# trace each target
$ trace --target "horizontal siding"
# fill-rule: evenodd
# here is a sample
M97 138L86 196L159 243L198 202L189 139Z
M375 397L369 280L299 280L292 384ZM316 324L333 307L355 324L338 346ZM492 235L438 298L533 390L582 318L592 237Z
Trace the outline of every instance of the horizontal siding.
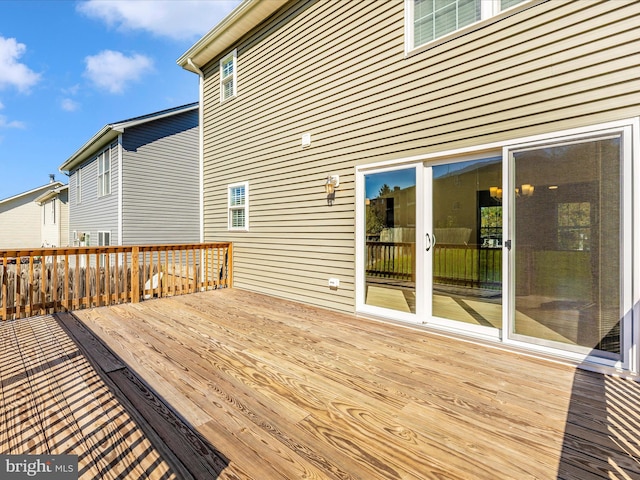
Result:
M123 244L176 243L198 242L200 238L199 162L198 111L193 110L143 124L126 130L123 135Z
M0 249L23 248L37 248L41 246L41 214L40 207L34 200L43 192L40 190L30 195L26 195L12 201L7 202L0 205Z
M58 203L60 223L59 224L60 246L70 246L69 239L69 200L68 189L61 192L58 196Z
M116 244L118 236L118 193L119 189L117 173L119 166L118 144L114 143L111 147L111 194L99 198L97 182L98 167L96 157L92 158L81 166L82 189L80 204L77 200L77 169L70 172L69 185L69 221L70 243L73 243L73 231L91 234L91 246L98 246L98 231L106 231L110 232L112 244Z
M507 17L480 24L474 31L404 57L404 4L401 0L385 2L350 2L323 0L312 2L293 2L238 43L238 97L220 105L217 59L205 67L204 137L205 240L233 240L236 286L345 311L354 311L354 259L355 237L354 173L357 165L490 143L636 116L640 111L640 1L565 1L531 2ZM227 232L226 185L242 181L250 183L250 232ZM329 207L322 186L328 173L341 175L335 203ZM341 279L341 288L334 292L326 286L329 276ZM311 132L312 146L301 149L300 139L303 132Z

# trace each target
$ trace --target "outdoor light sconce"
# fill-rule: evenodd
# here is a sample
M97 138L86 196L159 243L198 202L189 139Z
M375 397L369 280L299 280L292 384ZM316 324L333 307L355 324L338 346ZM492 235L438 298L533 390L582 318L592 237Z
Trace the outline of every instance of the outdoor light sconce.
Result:
M325 191L327 195L332 195L335 193L335 189L339 186L339 176L337 175L328 175L325 184Z

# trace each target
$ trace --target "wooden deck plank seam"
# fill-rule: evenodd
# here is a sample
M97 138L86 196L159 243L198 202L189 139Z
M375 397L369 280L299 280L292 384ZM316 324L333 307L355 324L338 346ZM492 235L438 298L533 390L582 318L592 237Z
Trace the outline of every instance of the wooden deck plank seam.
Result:
M127 368L103 342L97 337L76 317L71 312L54 315L73 338L90 362L116 395L129 413L150 438L154 445L183 478L202 478L203 473L214 479L229 463L222 454L207 446L208 442L195 432L182 417L163 401L152 388ZM193 456L192 452L200 452Z

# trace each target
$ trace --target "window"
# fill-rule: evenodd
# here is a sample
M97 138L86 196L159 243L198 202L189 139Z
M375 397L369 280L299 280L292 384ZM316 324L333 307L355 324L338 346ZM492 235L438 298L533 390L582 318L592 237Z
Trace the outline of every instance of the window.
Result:
M110 149L108 148L98 155L97 159L98 163L98 197L100 197L111 194L110 160Z
M110 231L98 231L98 246L110 246ZM106 263L107 254L100 254L100 267L104 267Z
M248 230L248 182L230 185L228 188L228 226L229 230Z
M590 251L591 217L591 202L572 202L570 203L558 203L558 250Z
M521 3L527 0L406 0L405 6L407 14L407 38L408 50L413 49L456 31L474 23L496 15L501 11Z
M220 101L222 102L237 95L237 50L234 50L220 61Z
M110 231L99 231L98 234L98 246L109 246L110 244Z
M78 169L76 173L76 203L79 204L81 203L82 195L82 187L81 189L82 181L82 169Z

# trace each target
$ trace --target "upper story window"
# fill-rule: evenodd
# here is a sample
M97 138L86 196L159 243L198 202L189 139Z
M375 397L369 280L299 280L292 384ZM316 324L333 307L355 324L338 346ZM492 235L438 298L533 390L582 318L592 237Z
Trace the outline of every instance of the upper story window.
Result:
M110 172L111 168L110 155L110 147L99 154L97 158L98 164L98 197L102 197L111 193L111 179Z
M248 230L248 205L249 201L248 196L248 182L230 185L228 186L228 226L229 230Z
M237 95L237 50L234 50L224 57L220 62L220 101L222 102Z
M414 49L474 23L494 16L506 9L523 2L527 0L405 0L408 50Z
M82 169L79 168L76 172L76 204L80 204L82 199Z

